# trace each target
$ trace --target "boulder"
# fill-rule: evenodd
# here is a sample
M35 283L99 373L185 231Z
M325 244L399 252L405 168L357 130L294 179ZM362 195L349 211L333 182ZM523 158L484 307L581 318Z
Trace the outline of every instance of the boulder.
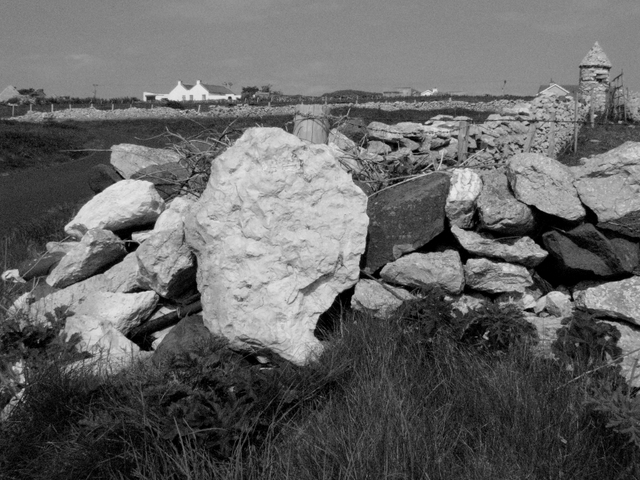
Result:
M356 285L351 301L351 306L354 310L366 312L372 315L376 318L385 319L393 315L403 304L405 300L410 300L414 298L409 292L401 288L393 287L389 285L384 285L377 281L366 279L361 279Z
M345 152L357 151L358 147L355 142L335 128L330 130L328 138L328 142L336 145L340 149Z
M115 183L122 180L123 178L112 165L99 164L89 168L88 179L88 183L91 190L96 194L101 192Z
M380 275L387 282L405 286L425 288L436 286L451 294L460 294L464 287L464 273L459 253L453 249L442 252L420 253L414 253L404 256L393 262L388 264L381 270Z
M580 199L597 217L599 227L618 232L631 237L640 237L640 196L638 192L640 188L640 142L626 142L620 146L602 154L582 160L581 166L572 168L575 177L574 184Z
M57 242L53 241L51 242L47 242L45 246L47 253L63 253L65 254L72 250L77 246L78 242L76 241L65 241Z
M185 241L184 228L177 228L170 230L162 230L155 232L145 241L139 247L136 252L139 270L139 285L143 288L153 290L163 297L170 299L177 299L188 290L195 286L196 268L194 256Z
M131 179L148 181L154 184L156 190L165 201L178 196L188 184L192 172L179 163L167 163L160 165L150 165L143 168L131 175Z
M192 355L197 353L212 342L214 338L210 331L204 324L202 316L198 314L188 316L180 320L164 337L155 350L151 361L156 365L169 364L176 356L185 355Z
M57 288L63 288L90 277L102 269L115 263L126 255L126 250L123 241L110 231L97 228L88 230L76 247L64 256L47 277L46 282L50 285Z
M621 374L625 379L630 387L636 388L640 388L640 329L633 325L630 325L619 322L611 322L604 320L601 322L609 324L617 328L620 333L620 337L617 344L621 349Z
M340 166L328 146L307 143L279 128L250 128L213 163L209 182L200 199L190 209L185 219L186 241L196 254L198 266L198 288L201 293L205 325L215 334L224 336L237 347L259 346L266 347L297 364L309 362L321 349L321 344L313 334L317 320L332 304L338 293L353 286L358 281L360 258L365 248L368 220L366 213L367 198Z
M524 292L526 288L533 285L533 280L528 270L523 266L500 262L496 262L483 258L473 259L473 258L468 260L464 267L466 285L470 288L484 292L490 293L513 292L511 291Z
M640 277L634 277L623 280L603 283L587 282L582 282L575 286L573 295L576 308L586 310L598 316L623 320L640 326L640 304L638 300L640 296Z
M410 122L402 122L395 125L388 125L381 122L377 122L373 121L367 127L367 132L370 138L390 143L398 143L405 138L410 138L421 139L424 135L424 128L421 124Z
M510 158L506 165L506 173L512 190L516 198L527 205L533 206L545 213L573 222L581 221L585 217L586 213L581 203L573 183L574 179L571 170L556 160L537 153L521 153Z
M535 227L535 219L531 208L516 199L510 189L507 177L503 172L496 170L482 175L483 188L477 200L477 206L481 229L504 235L525 235L534 231Z
M535 243L531 238L527 237L492 238L485 234L478 233L462 229L452 225L451 231L458 241L464 250L474 255L498 259L510 263L514 263L523 265L527 267L534 267L538 265L547 257L548 253Z
M155 232L163 230L182 229L184 225L184 217L189 207L195 202L196 198L187 196L181 196L173 199L168 206L160 215L156 221L153 229Z
M546 249L550 254L548 269L553 272L558 279L570 280L573 284L585 279L597 277L604 278L632 273L638 265L639 259L639 245L624 238L617 238L611 235L607 236L591 224L584 224L567 231L552 230L545 233L542 238Z
M149 319L158 302L158 296L155 292L148 291L136 293L125 293L93 292L79 305L75 309L75 314L85 318L97 318L114 326L117 330L126 335L133 329Z
M39 256L32 260L27 260L20 263L18 267L19 276L26 281L39 277L46 276L54 269L66 254L67 253L58 251L52 253L48 252Z
M374 141L376 140L368 142L366 150L369 154L374 155L386 155L391 153L392 149L389 145L381 141Z
M445 211L447 218L452 226L456 226L462 228L472 228L475 222L476 206L476 201L482 190L482 181L479 175L470 169L453 169L450 184L450 189L446 200Z
M135 173L149 166L180 162L182 156L173 150L152 148L131 144L120 144L111 146L111 152L110 163L123 178L128 179Z
M114 231L143 226L154 222L165 208L164 201L157 192L151 182L136 180L124 180L114 184L95 196L85 204L71 222L65 226L65 232L75 238L81 238L88 229L99 228Z
M411 252L423 246L444 231L445 219L445 206L450 184L450 176L440 171L384 189L369 197L367 212L370 219L368 247L364 258L364 270L371 274L387 263L400 258L403 254Z
M573 312L573 304L569 294L559 291L552 291L537 300L534 311L538 314L545 311L551 315L564 318L572 314Z

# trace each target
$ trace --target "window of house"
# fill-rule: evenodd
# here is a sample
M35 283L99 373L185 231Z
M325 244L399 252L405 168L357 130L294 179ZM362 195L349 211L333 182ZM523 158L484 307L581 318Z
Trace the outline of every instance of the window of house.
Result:
M193 95L190 95L189 98L190 101L193 101Z
M182 95L182 100L185 101L186 100L186 96L184 95Z
M206 94L204 94L203 93L202 98L203 101L206 100Z

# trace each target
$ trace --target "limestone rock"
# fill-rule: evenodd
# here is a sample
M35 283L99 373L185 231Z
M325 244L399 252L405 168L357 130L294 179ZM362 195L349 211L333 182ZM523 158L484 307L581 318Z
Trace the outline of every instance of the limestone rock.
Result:
M148 166L179 162L182 158L178 153L172 150L152 148L131 144L120 144L111 146L111 155L110 162L122 177L129 179L136 172Z
M453 249L442 252L420 253L414 253L404 256L393 262L386 265L380 272L381 277L387 282L414 287L425 287L438 286L448 293L455 294L461 293L464 287L464 273L459 253Z
M96 194L101 192L115 183L122 180L123 178L115 169L112 165L99 164L89 168L88 179L88 183L91 190Z
M477 205L480 224L482 229L504 235L525 235L532 232L535 227L535 219L531 208L516 199L510 189L506 175L499 171L482 174L483 188L477 200Z
M395 260L405 254L416 250L444 231L445 217L445 206L450 184L449 176L444 173L437 172L380 191L370 197L367 211L370 221L368 246L364 262L364 270L371 274L387 263Z
M326 145L310 145L278 128L250 128L213 163L209 182L201 197L190 210L185 220L186 240L196 253L198 266L198 288L201 293L205 325L215 334L223 335L238 347L250 345L265 347L300 365L309 361L322 349L313 332L319 316L330 307L338 293L354 285L358 281L360 257L364 251L368 224L366 212L367 198L340 166Z
M54 269L66 254L66 252L56 252L52 253L48 252L42 255L41 255L34 259L22 262L18 267L19 276L26 281L39 277L46 276Z
M605 153L582 160L582 166L572 168L575 178L574 185L582 202L597 215L598 227L609 229L633 237L640 237L640 196L638 192L640 188L640 142L626 142L620 146Z
M53 241L51 242L47 242L45 246L47 253L63 253L65 254L72 250L77 246L78 242L76 241L65 241L57 242Z
M450 224L462 228L472 228L474 224L476 209L476 201L482 190L482 181L479 175L471 169L453 169L451 180L451 184L445 207L445 211Z
M455 314L456 311L464 315L468 313L472 310L476 310L484 305L491 300L480 293L474 292L469 294L463 294L453 299L451 304L452 310Z
M141 287L153 290L165 298L176 299L187 290L195 286L196 267L193 255L185 241L184 228L178 228L171 230L161 230L152 234L136 251L139 269L139 283Z
M152 362L157 365L169 362L178 355L185 354L195 354L212 342L213 337L209 329L205 326L201 315L191 315L180 320L166 335L155 350L152 358Z
M608 237L591 224L583 224L571 230L563 232L556 230L546 232L542 237L544 244L550 255L550 262L549 269L553 270L557 278L569 279L574 283L588 278L599 277L603 278L631 273L638 266L639 258L639 250L637 244L624 238Z
M75 315L79 315L85 318L98 318L102 321L107 322L114 326L117 330L126 335L132 329L140 325L150 317L154 310L158 302L158 296L155 292L148 291L136 293L123 293L95 292L91 294L79 305L75 309Z
M366 279L361 279L356 285L351 301L351 306L354 310L367 312L371 314L376 318L384 319L388 318L403 305L404 301L415 298L406 290L388 285L383 286L377 281Z
M574 179L570 169L556 160L537 153L522 153L511 157L507 163L506 170L510 185L517 199L528 205L533 206L544 212L569 221L579 221L585 218L586 213L581 203L573 183Z
M136 180L124 180L114 184L95 196L83 206L73 220L65 226L65 232L75 238L81 238L88 229L98 228L115 231L146 225L154 222L165 208L164 201L157 192L151 182Z
M498 238L495 239L483 234L465 230L452 225L451 231L464 249L471 254L483 257L487 257L497 259L510 263L515 263L523 265L527 267L534 267L538 265L547 257L548 253L539 246L529 237L521 237L504 239Z
M491 293L511 292L512 291L523 292L528 287L534 284L531 276L527 269L523 266L500 262L495 262L484 258L474 259L473 258L468 260L464 267L466 285L470 288L481 291Z
M391 153L392 149L389 145L381 141L369 141L366 149L369 154L374 155L386 155Z
M380 140L387 142L399 142L406 137L407 138L423 138L425 129L421 124L410 122L402 122L395 125L388 125L381 122L371 122L367 127L367 132L370 138Z
M621 370L621 374L625 379L630 387L640 388L640 329L633 325L629 325L619 322L603 321L601 322L609 324L617 328L620 333L620 337L618 341L618 345L621 349L622 360L620 364Z
M184 217L189 207L195 203L195 197L181 196L172 200L164 211L160 215L156 221L153 231L156 231L178 229L182 229L184 225Z
M534 312L537 314L545 311L554 316L563 318L572 314L573 310L573 304L569 295L563 292L557 291L552 291L537 300Z
M123 242L111 231L95 228L87 231L75 249L65 255L47 277L46 282L53 287L62 288L90 277L105 267L118 261L126 255L126 250Z
M637 299L640 298L640 277L632 277L623 280L603 283L584 282L576 285L573 295L576 307L582 309L586 310L599 316L604 316L629 322L640 326L640 304Z
M348 137L337 129L334 128L330 130L328 138L328 143L333 143L339 148L343 151L346 152L357 150L357 146L355 142Z

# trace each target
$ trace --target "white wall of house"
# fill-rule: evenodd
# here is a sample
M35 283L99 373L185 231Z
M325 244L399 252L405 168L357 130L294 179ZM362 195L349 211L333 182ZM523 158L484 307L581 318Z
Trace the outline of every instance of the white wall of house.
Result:
M172 89L169 93L166 98L170 100L179 101L185 101L194 100L194 98L189 98L194 94L189 93L193 85L184 85L179 79L177 86Z

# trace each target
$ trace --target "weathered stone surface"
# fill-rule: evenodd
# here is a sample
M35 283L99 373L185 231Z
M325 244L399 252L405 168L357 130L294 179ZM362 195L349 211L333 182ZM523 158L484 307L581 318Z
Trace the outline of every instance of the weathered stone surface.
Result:
M500 171L492 171L481 176L483 183L483 188L477 200L477 206L481 228L485 230L505 235L525 235L532 232L535 228L535 219L531 208L516 199L510 189L506 175Z
M565 232L554 230L547 232L543 235L543 242L550 255L551 268L561 277L571 279L575 282L592 277L609 277L633 272L639 261L639 249L637 244L626 239L613 237L610 239L591 224L584 224Z
M573 295L576 308L583 309L595 314L621 320L640 325L640 302L637 301L640 297L640 277L633 277L623 280L604 283L584 282L576 285Z
M377 281L366 279L361 279L356 285L351 301L351 306L354 310L367 312L371 314L376 318L385 319L390 317L399 308L400 308L405 300L409 300L414 297L406 290L388 285L382 285Z
M602 322L616 327L620 333L620 337L617 344L621 349L622 360L620 364L621 370L621 374L626 380L629 386L634 387L640 387L640 329L634 325L630 325L619 322L611 322L603 320Z
M563 327L561 317L554 316L540 317L534 314L526 313L525 311L525 319L535 327L539 341L534 350L539 354L548 357L554 357L551 350L551 344L557 340L557 331Z
M123 258L126 254L124 243L111 231L95 228L87 231L76 247L64 256L47 277L46 282L50 285L57 288L63 288L90 277L99 271Z
M356 151L358 147L355 142L338 130L334 128L330 130L328 138L328 142L336 145L340 149L345 152Z
M180 320L166 335L155 350L152 358L152 362L157 365L169 362L178 355L191 354L197 353L199 349L202 349L212 342L213 336L209 330L204 324L203 319L201 315L191 315Z
M98 318L102 321L107 322L114 326L117 330L126 335L132 329L140 325L150 317L154 310L158 302L159 297L155 292L148 291L136 293L124 293L94 292L87 296L84 302L75 307L75 315L79 315L85 318Z
M22 262L18 267L19 276L26 281L39 277L48 275L58 264L60 261L66 254L65 252L58 252L50 253L48 252L34 259Z
M65 226L65 232L75 238L81 238L88 229L99 228L114 231L150 224L156 220L165 207L164 201L157 192L151 182L136 180L124 180L114 184L95 196L83 206L73 220Z
M196 285L196 269L194 256L185 241L184 227L171 230L161 230L153 233L136 251L139 269L139 283L141 287L155 291L164 298L177 299L183 293Z
M76 241L71 241L57 242L51 241L53 242L47 242L45 246L47 253L63 253L65 254L72 250L77 246L78 242Z
M392 149L389 145L381 141L374 141L376 140L368 142L366 150L369 154L374 155L386 155L391 153Z
M194 204L196 199L193 197L181 196L172 200L168 206L160 215L156 221L153 231L156 231L178 229L182 229L184 225L184 217L189 207Z
M425 129L423 125L411 122L402 122L395 125L388 125L381 122L371 122L367 127L367 132L370 138L380 140L387 142L398 142L404 138L420 138L424 136Z
M191 174L189 170L179 163L167 163L160 165L152 165L145 167L131 175L131 179L148 181L154 184L156 190L165 201L178 196L187 184Z
M205 325L214 333L225 336L236 346L261 345L296 363L305 364L322 349L313 332L319 315L328 309L338 293L354 285L359 277L359 261L365 247L368 219L366 213L367 198L341 167L326 145L310 145L278 128L252 128L213 162L210 180L200 200L190 209L185 221L187 243L195 250L198 261L198 287L201 292Z
M534 311L537 314L545 311L554 316L559 317L566 317L572 314L573 310L573 304L570 296L566 293L558 291L552 291L537 300Z
M476 202L482 190L482 181L479 175L471 169L452 169L451 184L445 207L445 211L450 224L462 228L472 228L475 222L476 206Z
M94 292L116 292L127 293L139 290L138 279L138 269L137 258L135 252L127 255L122 262L118 263L102 274L96 275L60 290L56 290L51 287L41 295L36 291L26 294L27 296L20 305L16 305L15 312L21 311L38 323L46 321L47 314L53 314L57 308L68 309L72 311L90 295ZM48 286L45 282L43 285Z
M481 293L475 292L468 294L463 294L452 299L451 308L453 313L458 312L465 315L472 310L476 310L492 301Z
M111 146L111 152L110 162L122 177L129 179L136 172L148 166L179 162L182 158L178 153L172 150L151 148L132 144L120 144Z
M101 192L115 183L122 180L123 178L115 169L112 165L99 164L89 168L88 179L88 183L91 190L96 194Z
M450 184L449 176L445 173L435 172L435 173L383 190L371 196L367 210L370 219L368 249L365 255L364 266L365 271L372 273L384 265L399 258L404 254L415 250L426 244L444 230L445 206Z
M544 212L569 221L579 221L585 218L586 213L581 203L573 183L574 179L570 169L556 160L537 153L522 153L511 157L506 164L506 173L511 187L516 198L527 205L534 206Z
M535 243L531 238L527 237L492 238L484 234L464 230L455 226L451 226L451 231L454 235L462 247L468 252L477 256L486 257L497 259L510 263L515 263L523 265L527 267L534 267L538 265L547 257L548 253Z
M388 282L411 287L427 287L438 286L448 293L455 294L461 293L464 287L464 273L459 253L453 249L442 252L420 253L414 253L404 256L393 262L386 265L380 272L381 277Z
M477 259L469 259L464 267L466 285L470 288L481 291L492 293L509 292L513 291L524 292L527 287L533 285L533 281L531 276L527 269L523 266L500 262L496 262L482 258Z
M625 142L624 144L605 153L582 160L582 166L572 168L575 179L574 184L581 201L595 213L599 222L598 227L609 229L633 237L640 237L640 196L638 192L640 188L640 142Z

